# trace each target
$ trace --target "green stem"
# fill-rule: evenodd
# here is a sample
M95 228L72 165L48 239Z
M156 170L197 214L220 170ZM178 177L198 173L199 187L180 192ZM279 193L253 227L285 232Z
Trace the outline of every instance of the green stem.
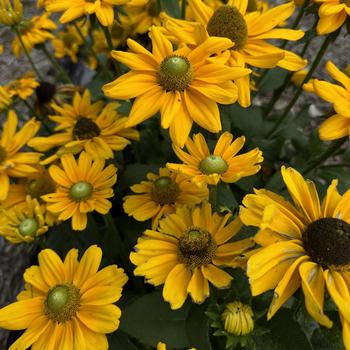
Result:
M29 52L26 47L23 41L20 31L19 31L17 26L13 26L14 30L19 40L25 54L37 77L40 81L43 81L43 79L40 72L39 71L36 67L31 57Z
M290 102L287 106L282 114L278 119L275 124L270 130L267 135L267 139L271 138L276 131L284 120L288 115L295 104L299 98L303 91L303 86L310 78L318 66L325 53L328 48L329 44L334 40L334 33L327 35L324 41L318 52L314 61L308 73L304 79L302 83L298 88L294 96Z
M157 0L157 8L159 12L162 11L162 7L161 0Z
M208 185L209 193L209 201L211 205L212 209L212 211L216 211L217 203L217 185Z
M52 55L46 47L44 43L41 47L40 45L40 47L46 56L50 61L54 67L59 73L64 81L69 84L73 84L72 80L70 78L54 56Z
M313 161L310 162L309 165L304 168L301 172L304 175L308 173L315 168L323 163L339 149L340 149L345 142L346 142L347 138L343 138L336 141L326 150L318 157Z
M181 19L185 19L186 15L186 12L187 0L182 0L181 5Z
M320 166L320 168L331 168L346 167L350 167L350 163L339 163L335 164L329 164Z
M51 134L52 132L51 128L47 125L46 121L44 121L44 119L35 112L34 108L30 105L28 101L24 100L21 100L26 106L32 115L33 116L35 116L42 124L48 133Z

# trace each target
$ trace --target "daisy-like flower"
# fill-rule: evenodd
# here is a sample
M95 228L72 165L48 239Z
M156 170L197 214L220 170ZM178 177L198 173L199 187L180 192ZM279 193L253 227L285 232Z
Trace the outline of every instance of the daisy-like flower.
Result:
M102 252L100 248L94 245L89 247L78 262L78 249L71 249L63 261L52 249L46 249L40 252L38 256L39 265L32 266L26 270L23 276L26 289L17 296L17 301L5 307L0 310L0 327L11 330L26 330L10 347L9 350L23 350L32 347L32 349L48 348L55 349L72 349L87 350L91 349L108 350L108 344L106 333L114 332L119 326L121 311L114 303L120 299L123 287L128 279L123 270L115 265L110 265L98 271L101 262Z
M240 267L245 258L243 254L255 244L251 238L229 243L227 242L239 232L242 223L238 217L227 224L232 214L220 215L212 212L210 204L206 202L197 208L180 207L176 208L176 213L170 215L160 221L158 230L146 230L135 246L135 252L130 253L130 259L137 267L134 271L135 276L144 276L147 282L156 286L164 284L163 293L164 300L170 303L172 310L182 307L189 293L194 303L202 303L209 295L209 281L217 288L227 288L230 284L233 277L217 266Z
M152 173L147 174L147 181L143 181L139 184L134 185L130 188L135 194L124 197L124 202L123 206L125 211L129 216L133 216L135 220L142 221L152 219L152 229L156 229L160 218L171 213L175 212L175 208L182 205L193 206L202 202L203 200L208 199L208 190L206 186L200 188L193 186L189 180L184 176L180 174L173 173L162 167L159 171L159 175Z
M114 19L114 11L116 6L125 4L130 0L57 0L49 3L46 7L47 11L52 12L64 12L60 18L60 22L63 23L71 22L72 21L83 16L95 14L98 20L103 26L107 26L112 24Z
M116 173L117 169L114 165L108 165L105 169L105 161L101 159L93 161L89 154L82 152L77 162L72 154L67 154L61 157L62 168L55 165L50 166L49 171L50 175L57 184L56 192L41 196L48 204L46 209L58 215L58 220L67 220L72 218L72 228L75 230L85 230L87 223L87 212L96 211L101 214L107 214L112 206L111 202L107 198L113 197L113 186L116 182L117 177Z
M244 145L245 141L245 136L239 137L233 141L233 135L228 132L224 132L220 137L212 153L210 151L205 139L202 134L195 134L192 141L189 137L185 145L188 153L181 149L177 145L173 145L174 151L178 157L185 164L167 163L167 168L174 172L178 172L184 175L199 186L204 184L215 185L220 181L231 183L237 182L240 178L256 174L261 168L260 164L263 160L262 151L256 148L246 153L237 155Z
M49 118L58 124L54 129L59 132L47 137L41 137L33 138L29 143L31 147L41 151L46 151L54 147L63 146L68 150L72 150L72 153L76 154L85 149L93 159L109 159L113 158L113 151L118 151L122 150L130 143L129 139L134 140L139 140L139 133L134 129L124 127L128 117L121 117L115 109L120 105L117 103L110 103L103 108L97 117L88 113L90 108L84 110L79 115L76 110L69 114L68 110L64 110L60 107L53 105L56 111L62 113L61 115L49 116ZM56 154L45 161L45 164L57 160L62 152L60 150ZM75 100L72 107L82 110L83 106L76 105ZM89 99L89 93L85 92L83 100ZM78 92L74 99L80 99ZM97 102L92 108L100 106Z
M302 38L305 33L301 30L284 29L275 27L283 24L293 13L296 5L292 2L275 7L263 12L259 10L248 12L248 0L230 0L224 5L215 10L200 0L188 0L188 5L197 23L201 24L202 30L198 29L197 25L187 21L171 21L170 27L165 20L164 25L172 34L180 40L190 44L199 44L209 37L224 37L230 39L235 45L220 58L226 61L229 66L236 67L242 67L249 66L261 68L272 68L278 66L291 71L297 71L304 67L308 62L290 51L281 49L267 42L266 39L283 39L293 41ZM235 79L239 91L238 96L238 102L245 107L250 106L250 86L249 75ZM184 30L192 34L186 39L182 34Z
M40 16L36 16L28 20L23 20L18 24L17 28L22 38L24 45L29 52L38 44L42 44L46 41L55 38L51 31L56 29L57 27L55 23L49 19L49 13L45 13ZM18 59L22 51L22 46L20 41L17 36L12 43L12 51Z
M183 146L188 136L194 121L206 130L215 133L221 131L221 121L217 103L230 104L237 100L237 88L231 80L249 74L250 70L243 68L231 68L220 63L212 63L208 59L212 54L220 52L232 46L232 41L226 38L210 38L194 50L184 47L174 51L171 43L161 32L159 28L153 26L150 31L150 35L152 42L152 53L148 51L141 45L130 39L127 42L131 52L112 51L112 57L129 67L131 71L103 87L104 93L109 97L119 99L128 99L136 97L131 110L127 126L134 126L153 116L160 110L161 116L161 126L166 129L170 127L170 136L177 145Z
M336 113L327 119L320 125L319 134L320 138L326 141L335 140L346 136L350 137L350 133L349 129L350 125L350 79L346 74L342 72L329 60L326 64L326 69L333 79L340 83L338 84L333 84L325 81L321 81L317 79L313 79L303 86L306 91L315 93L323 99L331 103Z
M26 177L38 171L36 167L39 162L41 154L36 152L19 152L37 132L40 128L40 123L33 118L22 126L20 131L16 133L18 123L18 119L16 114L13 110L9 110L7 121L3 124L2 133L0 139L0 199L1 201L5 200L8 194L10 182L10 177Z
M255 237L255 241L263 247L249 258L247 265L247 273L251 286L253 296L261 294L269 290L274 289L274 296L268 314L270 320L278 310L301 286L305 297L305 304L308 312L317 322L326 327L332 327L332 322L323 311L325 289L338 308L343 328L343 339L346 349L350 348L350 318L349 314L350 288L349 268L350 264L350 219L349 210L350 190L340 196L336 188L337 180L332 181L321 204L314 183L310 181L305 181L300 173L293 169L282 167L282 177L294 202L294 206L280 196L265 189L255 190L255 194L248 195L244 198L241 210L240 217L244 224L259 227L259 231Z
M32 72L30 72L19 78L12 81L6 86L7 90L11 97L17 96L22 99L25 100L33 94L35 90L39 85L39 83L36 79Z
M318 34L321 35L328 34L333 32L340 28L345 22L347 20L347 16L350 16L350 5L349 1L337 0L315 0L315 2L321 4L318 11L319 19L316 29Z
M4 25L11 26L17 25L17 24L21 22L23 13L23 7L21 1L22 0L1 0L0 3L0 23Z
M0 112L9 108L13 102L10 94L9 93L7 89L7 87L1 86L0 87Z
M2 236L12 243L21 243L25 242L27 243L31 242L38 237L43 234L49 229L45 222L45 206L41 206L37 200L27 196L26 201L24 205L16 206L9 210L2 210L2 218L0 222L0 235Z

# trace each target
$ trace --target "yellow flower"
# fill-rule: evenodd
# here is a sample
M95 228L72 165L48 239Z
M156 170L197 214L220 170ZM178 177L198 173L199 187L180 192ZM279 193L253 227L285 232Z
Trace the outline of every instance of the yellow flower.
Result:
M165 168L161 168L158 175L151 173L146 174L148 181L143 181L139 184L134 185L130 188L135 194L124 197L124 211L130 216L139 221L144 221L152 218L152 229L156 229L158 225L158 221L165 215L175 212L175 207L183 205L195 205L201 203L204 199L208 199L208 190L206 186L202 188L198 188L190 183L187 178L180 174L173 173Z
M255 241L263 247L248 259L247 272L251 286L253 297L269 290L274 289L274 296L268 314L269 320L278 310L301 286L305 297L305 304L308 312L317 322L326 327L332 327L332 322L323 312L325 288L338 308L343 328L343 338L346 348L350 348L350 318L349 314L350 288L349 268L350 260L350 217L349 212L350 190L341 196L336 189L337 180L332 181L322 202L319 199L315 184L310 181L305 181L300 173L293 169L282 167L282 176L295 206L280 196L267 190L255 190L255 194L247 195L243 201L245 207L241 208L240 217L244 224L259 227L259 231L255 237Z
M0 327L12 330L26 330L10 347L9 350L24 350L32 346L32 348L71 349L87 350L91 349L108 350L108 342L105 334L113 332L118 328L121 311L114 303L120 299L123 287L128 279L123 270L115 265L110 265L98 271L101 262L102 254L101 249L94 245L89 247L78 262L78 249L71 249L63 261L52 249L46 249L40 252L38 256L39 266L33 265L24 272L24 278L26 289L17 296L18 301L5 307L0 310Z
M58 214L58 220L67 220L72 218L72 228L75 230L85 230L87 223L87 212L96 211L101 214L107 214L112 206L111 202L106 198L110 198L114 195L112 187L116 182L117 177L116 172L117 170L114 165L108 165L105 169L105 161L101 159L93 161L89 154L82 152L77 162L72 154L67 154L61 157L61 161L63 169L55 165L51 165L49 169L50 175L57 184L56 192L42 196L45 201L48 202L47 209L53 213Z
M210 204L205 203L198 207L191 209L185 206L176 208L176 213L169 215L160 221L158 230L146 230L135 246L135 252L130 253L130 259L137 267L134 271L135 276L144 276L148 283L158 286L164 283L163 294L164 300L170 303L172 310L182 307L189 293L194 303L202 303L209 295L209 281L217 288L226 288L230 285L232 277L217 266L228 266L232 267L241 266L243 253L251 248L254 244L251 238L229 243L226 243L238 233L241 227L241 222L238 217L227 224L232 214L220 215L212 212Z
M218 59L225 61L231 67L243 67L247 65L260 68L272 68L278 66L288 70L295 71L300 70L308 62L290 51L281 49L267 42L266 39L273 39L298 40L304 36L304 31L298 30L276 28L293 14L295 6L292 2L278 6L263 12L259 11L248 12L248 0L229 0L227 4L216 9L215 11L201 0L188 0L188 5L194 15L196 21L201 24L202 30L198 29L198 24L180 20L163 23L166 29L179 40L190 44L194 42L198 45L207 38L212 36L229 38L235 45ZM245 107L250 106L250 88L249 75L235 79L238 89L238 102ZM185 30L190 34L187 40L182 34Z
M22 4L20 0L0 0L0 23L4 25L11 26L19 24L22 19L23 11L23 9Z
M142 46L131 39L128 40L128 45L132 52L112 51L112 57L132 69L114 81L104 86L104 93L109 97L119 99L128 99L136 97L132 107L127 125L134 126L153 116L159 111L161 112L161 126L166 129L170 127L170 136L177 145L183 146L188 136L194 121L206 130L217 133L221 130L221 121L217 103L230 104L237 100L237 88L231 80L246 75L251 71L243 68L230 68L220 63L213 63L208 60L209 56L226 49L233 44L228 38L210 38L194 50L184 47L174 51L171 43L164 36L157 27L152 27L150 32L153 48L152 54Z
M293 74L291 78L292 83L296 86L299 87L301 86L303 82L309 71L310 70L304 69L301 70L294 73Z
M36 79L32 72L30 72L20 78L16 79L12 81L6 86L7 90L11 97L18 96L22 99L25 100L33 94L35 90L39 85L39 84Z
M237 336L241 336L246 335L252 332L254 328L253 312L250 306L243 303L239 301L235 301L227 304L224 311L221 316L223 322L225 331L229 333Z
M113 158L113 151L121 151L131 142L127 139L139 140L139 133L135 130L131 128L125 128L127 117L121 117L116 110L118 103L112 103L108 104L100 111L101 104L98 102L92 105L90 103L90 95L87 89L82 98L78 92L74 97L73 105L65 105L62 107L55 105L51 106L62 115L49 116L49 118L58 124L54 129L59 132L47 137L37 137L32 139L29 143L30 146L41 151L46 151L54 147L63 146L68 150L72 150L72 154L77 154L84 149L93 159L109 159ZM50 156L50 162L58 159L62 150L60 149L54 157ZM95 113L99 113L96 117Z
M0 86L0 112L9 108L13 101L8 91L7 87L4 86Z
M65 23L69 22L86 15L96 14L97 19L103 26L107 26L112 24L114 19L114 11L116 6L125 4L130 0L63 0L57 0L49 3L46 7L47 11L52 12L64 12L60 18L60 23Z
M245 141L245 136L240 137L233 141L233 135L228 132L224 132L220 137L212 154L202 134L195 134L192 141L189 137L185 145L189 154L182 150L178 146L173 145L174 151L178 157L184 164L167 163L167 167L172 171L179 172L189 178L200 187L204 184L215 185L220 181L231 183L238 181L242 177L250 176L255 174L260 170L261 166L259 165L263 160L262 152L257 148L243 154L236 155L244 145Z
M41 154L34 152L19 152L38 131L40 127L40 122L38 122L33 118L22 126L20 131L16 133L18 122L17 114L14 111L10 110L6 121L3 125L2 134L0 138L0 199L1 201L5 200L8 194L10 182L9 177L26 177L37 172L36 166L39 162Z
M57 29L57 27L55 23L49 19L49 13L44 13L43 15L34 17L29 20L24 20L19 23L17 27L19 31L23 41L24 45L29 52L38 44L43 44L46 40L54 38L54 35L49 31ZM21 55L22 47L20 41L17 36L12 43L12 50L17 58Z
M350 136L349 125L350 127L350 79L346 74L341 72L330 60L326 64L327 71L333 79L341 84L333 84L325 81L321 81L317 79L313 79L303 86L306 91L315 93L322 98L332 104L336 114L335 114L328 118L320 125L319 134L320 138L326 141L335 140L346 136Z
M30 243L36 238L45 233L48 229L48 227L45 222L45 207L40 205L38 201L27 196L25 205L15 206L11 209L2 211L3 216L0 223L0 235L2 236L12 243L24 243L22 242Z
M4 46L2 45L0 45L0 55L2 55L4 51Z
M315 0L315 2L321 4L318 11L319 19L316 30L319 35L328 34L335 31L343 25L347 18L347 16L350 16L350 3L346 0L345 1L339 0Z

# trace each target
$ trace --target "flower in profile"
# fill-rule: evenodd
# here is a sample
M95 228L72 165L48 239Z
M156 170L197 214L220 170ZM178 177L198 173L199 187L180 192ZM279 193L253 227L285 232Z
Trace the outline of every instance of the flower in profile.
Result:
M176 208L176 212L161 220L157 230L146 230L138 240L135 251L130 254L130 260L137 266L133 273L137 276L144 276L147 282L156 286L164 284L163 293L164 300L170 303L172 310L182 307L189 293L194 303L202 303L209 295L209 282L218 288L226 288L231 284L232 276L217 266L241 267L244 253L254 245L253 240L249 238L234 242L229 242L239 231L241 227L240 219L236 218L228 223L232 214L220 215L212 212L211 205L205 201L200 207L190 208L185 206Z
M130 0L58 0L49 2L46 6L47 11L52 12L64 12L59 19L61 23L67 23L87 15L96 14L97 19L103 26L107 26L112 24L114 19L114 11L116 6L125 4Z
M165 168L159 169L159 175L152 173L147 174L147 181L143 181L139 184L131 185L131 189L135 194L124 197L124 210L129 216L133 216L135 220L142 221L152 219L152 229L156 229L159 221L163 216L175 212L175 207L182 205L193 206L202 202L203 200L208 199L208 190L206 186L199 188L193 186L185 176L171 172Z
M58 215L58 220L67 220L72 218L72 228L75 230L84 230L87 225L87 213L95 211L101 214L107 214L112 206L111 202L107 198L113 197L113 186L116 182L117 177L116 172L117 170L115 166L111 164L105 167L105 161L101 159L93 161L90 155L82 151L77 162L72 154L67 154L61 157L62 168L56 165L51 165L49 169L50 175L57 185L56 193L45 194L42 198L48 203L47 209L53 213Z
M25 242L27 243L31 242L38 237L43 234L49 229L45 221L45 206L41 206L38 201L27 196L25 205L15 206L8 210L2 210L2 218L0 222L0 235L2 236L12 243L21 243Z
M349 272L350 256L350 221L349 210L350 190L343 194L339 194L336 188L337 180L332 181L322 202L319 199L315 184L310 181L305 181L300 173L293 169L282 167L282 177L293 200L294 205L273 192L263 189L255 190L255 194L249 194L243 200L243 206L240 212L240 217L244 224L260 228L254 239L263 247L250 257L247 264L247 271L253 296L261 294L269 290L274 290L274 295L268 313L268 319L272 318L278 310L301 286L305 297L305 303L308 313L320 324L327 327L332 327L332 322L324 312L323 308L324 304L325 289L338 308L343 328L343 340L346 348L350 348L350 320L349 316L350 288Z
M293 13L296 6L291 2L263 11L248 12L248 0L229 0L226 4L214 9L201 0L188 0L188 5L197 23L179 20L169 22L170 27L165 20L164 25L173 36L186 43L192 43L200 44L209 37L222 37L230 39L234 44L220 59L224 59L229 66L235 67L245 67L246 65L259 68L272 68L278 66L291 71L297 71L304 67L307 61L290 51L279 48L267 42L266 39L281 39L293 41L302 38L305 33L301 30L275 28L284 23ZM238 89L238 102L245 107L250 106L250 86L249 75L234 79ZM185 31L193 33L187 39L181 34ZM198 27L198 23L203 27L201 31Z
M184 175L199 186L204 184L215 185L220 181L228 183L233 183L244 177L256 174L261 168L260 164L263 160L262 152L257 148L243 154L237 155L244 145L245 141L245 136L239 137L233 141L233 135L228 132L224 132L220 137L212 153L210 151L205 139L201 133L193 135L193 139L189 138L185 145L188 153L173 144L174 151L183 164L167 163L167 168L174 172L178 172Z
M0 112L7 109L11 106L13 101L12 100L11 96L8 91L6 86L0 86Z
M220 63L214 63L207 60L211 55L222 51L232 46L232 41L226 38L210 38L192 51L186 46L174 51L171 43L161 32L159 28L153 26L150 31L150 35L152 42L152 53L130 38L127 42L131 52L111 51L114 58L127 66L132 70L103 87L104 93L109 97L117 99L128 99L136 97L131 110L127 126L134 126L153 116L160 110L161 116L161 126L166 129L170 127L170 137L178 146L183 146L190 132L193 121L210 132L219 132L222 127L217 103L228 104L237 101L237 88L231 80L249 74L250 70L243 68L231 68Z
M35 90L39 85L39 83L36 79L32 72L28 72L28 73L21 77L17 79L13 80L6 86L7 90L11 97L13 97L17 96L22 99L25 100L33 94Z
M350 79L346 74L342 72L329 60L326 64L326 69L333 79L340 83L334 84L325 81L321 81L317 79L313 79L303 86L306 91L315 93L323 99L332 104L336 114L333 115L325 120L320 126L319 131L319 135L322 140L329 141L338 139L346 136L350 136L349 125L350 127Z
M18 119L16 114L13 110L9 110L7 121L3 124L2 133L0 139L0 199L1 201L5 200L8 194L10 182L10 177L14 177L19 178L26 177L38 171L36 167L39 162L41 154L36 152L19 152L38 131L40 127L40 122L36 121L34 118L24 124L21 128L21 130L16 133L18 123Z
M23 8L22 4L20 0L0 0L0 23L7 26L13 26L18 24L21 22L23 13Z
M110 265L98 271L101 262L102 252L100 248L94 245L86 250L80 261L78 261L78 249L70 249L63 262L53 250L49 249L42 250L38 256L38 264L27 268L23 276L26 289L17 296L18 301L0 309L0 327L11 330L26 330L10 347L9 350L33 348L70 349L95 349L108 350L108 344L106 333L111 333L118 329L121 311L114 303L120 299L123 287L128 279L123 270L115 265Z
M319 35L323 35L331 33L335 31L341 27L345 22L347 20L347 16L350 16L350 3L346 0L345 1L339 0L315 0L315 2L320 4L318 12L319 18L316 29Z

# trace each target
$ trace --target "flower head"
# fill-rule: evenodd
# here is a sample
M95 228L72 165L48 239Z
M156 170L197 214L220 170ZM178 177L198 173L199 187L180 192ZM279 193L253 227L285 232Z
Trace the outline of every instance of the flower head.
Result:
M164 37L159 28L153 26L150 31L153 49L151 53L130 38L127 42L131 52L113 51L112 56L132 70L112 82L104 86L103 90L108 97L119 99L128 99L136 97L127 122L127 126L134 126L153 116L159 111L161 112L161 126L166 129L170 127L170 135L174 143L182 147L188 136L194 121L206 130L218 133L221 129L221 121L217 103L229 104L235 102L237 98L237 88L231 80L240 77L245 76L251 72L244 68L231 68L219 63L212 63L208 59L211 55L222 51L232 46L232 42L226 38L210 38L195 49L191 50L185 46L175 51L169 40Z
M229 266L234 267L241 266L245 251L249 250L254 244L250 238L235 242L227 243L237 234L241 227L239 218L234 219L229 224L230 214L223 216L212 212L210 204L204 203L200 207L192 208L182 207L176 208L176 213L171 214L160 221L158 230L146 230L135 247L135 252L131 252L130 259L137 267L134 271L135 276L145 276L147 282L157 286L164 283L163 298L170 303L172 309L179 309L184 303L189 293L195 303L202 303L209 295L209 281L217 288L225 288L230 285L232 277L217 266Z
M8 91L7 87L1 86L0 87L0 112L9 108L13 102L11 96Z
M36 79L32 72L30 72L17 79L13 80L8 84L7 85L7 90L11 97L17 96L22 99L24 100L31 96L39 85L39 83Z
M306 308L310 315L320 324L327 327L332 327L332 322L323 311L325 289L338 308L343 327L343 338L346 348L350 346L348 305L350 298L349 268L350 264L350 222L349 209L350 190L341 196L336 189L337 180L332 181L322 202L319 199L315 184L310 181L305 181L300 173L293 169L282 167L282 177L293 200L294 205L274 193L264 189L258 190L244 198L241 210L240 217L244 224L259 227L259 231L253 239L263 247L250 257L247 264L247 273L251 286L253 296L258 295L273 288L274 294L268 313L269 320L285 302L301 287L305 297Z
M236 155L244 145L245 139L243 136L233 141L233 135L228 132L224 132L220 137L213 152L211 153L202 134L194 134L193 140L189 138L185 145L189 154L182 150L177 146L173 144L173 148L176 154L185 164L167 163L168 169L183 174L193 182L200 186L204 184L216 185L220 181L231 183L238 181L240 178L253 175L259 171L261 166L259 165L263 160L262 152L257 148L244 154Z
M93 161L90 155L82 151L77 162L72 154L67 154L61 157L62 168L55 165L53 165L48 169L51 176L57 184L56 192L41 196L48 203L47 209L53 213L58 214L58 220L67 220L72 217L72 228L75 230L85 230L87 223L87 212L97 211L102 214L107 214L112 206L111 202L107 198L113 197L113 190L112 188L116 181L116 169L114 165L105 166L104 160L100 159Z
M20 0L0 0L0 23L4 25L11 26L17 25L21 22L23 13L23 8L22 4Z
M52 249L46 249L40 252L38 256L39 265L32 266L25 271L24 278L26 289L17 296L18 301L0 309L0 327L12 330L26 330L10 347L9 350L24 349L31 347L44 347L87 350L93 345L95 349L108 350L108 342L105 334L113 332L118 328L121 311L114 303L120 299L122 288L128 279L123 270L114 265L107 266L98 272L102 256L102 250L96 246L90 246L78 262L78 249L71 249L63 261Z
M147 181L143 181L139 184L134 185L130 188L135 194L124 197L124 209L127 214L133 216L136 220L141 221L152 219L152 228L156 229L159 220L165 215L175 212L175 207L182 205L195 205L201 203L203 200L208 198L208 190L206 186L202 188L197 188L191 184L185 176L171 172L165 168L161 168L158 175L151 173L147 174Z

